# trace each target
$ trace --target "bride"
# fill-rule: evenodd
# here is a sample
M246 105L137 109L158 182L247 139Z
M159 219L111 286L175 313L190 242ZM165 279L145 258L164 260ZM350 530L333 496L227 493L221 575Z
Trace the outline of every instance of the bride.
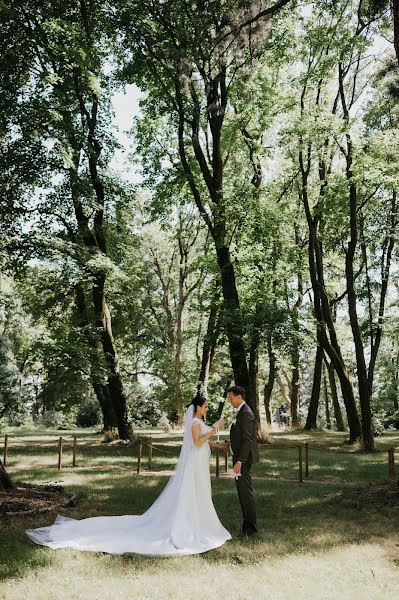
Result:
M210 439L225 422L220 418L211 428L204 423L203 418L208 410L208 403L205 397L198 392L186 410L183 443L174 475L170 478L165 488L148 510L143 515L98 516L78 520L58 515L53 525L25 531L29 538L36 543L54 548L71 548L84 551L98 551L114 554L133 553L164 556L197 554L223 545L231 536L219 520L212 501L209 466L210 458Z

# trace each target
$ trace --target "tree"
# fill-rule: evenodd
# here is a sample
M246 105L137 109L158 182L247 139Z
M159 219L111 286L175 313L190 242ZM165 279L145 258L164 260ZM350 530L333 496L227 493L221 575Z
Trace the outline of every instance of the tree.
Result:
M224 302L224 315L235 381L249 390L248 402L255 410L244 341L244 328L236 280L236 274L230 251L230 241L234 233L231 223L230 199L238 190L229 190L229 168L231 145L229 138L229 124L230 100L235 82L258 51L262 49L270 24L269 19L287 4L289 0L282 0L260 12L252 3L248 6L235 3L213 2L209 7L201 1L190 5L168 1L156 6L147 2L120 4L119 27L123 37L123 46L131 51L124 70L125 77L156 97L158 105L156 112L150 97L153 114L170 116L177 137L180 166L191 191L194 201L214 243Z
M109 307L106 296L106 280L109 263L105 226L107 212L116 184L107 177L106 170L114 143L106 128L109 115L109 79L105 72L105 57L110 47L111 36L104 26L105 13L98 3L91 3L90 8L84 0L66 9L62 6L50 1L46 3L19 3L2 7L4 16L13 26L7 44L17 50L23 36L24 65L26 77L13 82L20 87L12 95L15 110L9 117L9 127L18 131L18 141L29 146L31 139L20 126L27 113L35 126L42 147L51 146L42 169L54 180L61 177L61 183L53 185L54 192L38 202L31 212L37 214L42 227L35 240L31 235L30 246L41 257L50 251L48 245L41 243L38 248L37 239L43 239L43 230L53 235L57 241L49 244L63 249L69 260L74 260L87 284L76 283L77 304L82 324L93 323L107 367L107 390L92 381L102 408L111 401L121 439L130 435L125 394L118 366ZM96 345L97 341L90 340L90 346ZM7 69L12 70L11 57Z

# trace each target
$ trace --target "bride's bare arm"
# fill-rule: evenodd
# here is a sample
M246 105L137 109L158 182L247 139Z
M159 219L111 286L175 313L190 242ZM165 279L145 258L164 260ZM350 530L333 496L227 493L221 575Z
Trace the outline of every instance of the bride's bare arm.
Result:
M216 432L216 428L214 427L206 434L202 436L201 437L200 430L200 424L195 423L193 424L192 425L192 433L193 439L195 446L199 447L208 441Z

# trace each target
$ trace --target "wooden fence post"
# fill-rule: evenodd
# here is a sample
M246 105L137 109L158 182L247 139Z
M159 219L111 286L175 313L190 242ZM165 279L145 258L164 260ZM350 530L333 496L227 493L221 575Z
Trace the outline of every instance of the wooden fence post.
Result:
M75 434L73 437L73 451L72 466L75 467L76 465L76 457L77 441L77 437Z
M298 453L299 471L299 482L302 483L303 481L303 474L302 455L302 445L299 445L298 448Z
M151 470L152 468L152 450L153 452L152 443L152 439L150 436L149 441L150 439L148 446L148 469Z
M6 433L4 440L4 446L3 461L3 465L6 466L7 464L8 446L8 436Z
M218 479L219 475L219 448L217 445L216 452L216 476Z
M62 437L59 437L58 444L58 470L60 470L62 465L61 466L62 458Z
M227 474L228 470L228 449L227 446L224 450L225 467L225 471Z
M308 478L309 476L309 444L307 443L305 443L305 477Z
M141 469L142 448L142 443L140 440L138 443L138 455L137 470L137 474L139 474Z

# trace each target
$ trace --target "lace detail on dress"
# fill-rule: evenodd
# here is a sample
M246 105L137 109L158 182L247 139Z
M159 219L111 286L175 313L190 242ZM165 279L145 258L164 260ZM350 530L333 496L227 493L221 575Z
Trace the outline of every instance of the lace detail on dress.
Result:
M192 421L194 422L195 421L199 423L200 424L200 428L201 436L207 434L211 429L212 428L205 424L203 420L198 418L194 417Z

